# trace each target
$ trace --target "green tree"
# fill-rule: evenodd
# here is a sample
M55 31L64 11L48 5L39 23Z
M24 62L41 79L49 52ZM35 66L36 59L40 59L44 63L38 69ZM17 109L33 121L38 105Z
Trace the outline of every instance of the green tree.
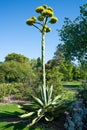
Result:
M30 86L31 80L35 79L33 78L34 74L34 73L30 65L29 60L29 59L22 55L17 54L13 55L13 53L6 56L7 57L5 61L6 62L1 63L0 66L0 82L9 82L7 83L14 82L28 82ZM24 58L24 61L21 59ZM22 60L19 60L20 59Z
M63 75L63 80L68 81L74 80L73 79L73 64L72 64L68 62L63 62L63 65L62 63L59 69L61 70L59 70Z
M63 54L67 60L72 61L72 60L76 60L76 59L80 62L84 60L86 60L87 62L87 28L86 30L87 26L87 4L86 4L80 7L80 16L79 16L73 21L69 20L71 19L65 18L64 25L63 24L62 29L59 30L59 35L61 38L61 42L62 40L63 44L60 44L60 45L62 49ZM58 49L60 48L59 46Z
M29 70L27 66L18 62L12 61L8 61L10 62L6 62L2 63L0 71L4 74L5 83L6 82L22 82L26 80L27 77L28 79L29 74L28 70L29 72Z
M8 54L5 58L5 61L15 61L23 63L28 63L29 61L29 59L23 55L15 53L10 53L12 54Z
M54 95L57 95L61 93L62 89L63 89L61 80L63 79L63 74L59 72L59 68L61 67L58 66L57 66L53 67L53 68L48 70L47 73L47 77L46 75L47 79L47 85L49 86L53 85L54 87L53 92L54 90Z

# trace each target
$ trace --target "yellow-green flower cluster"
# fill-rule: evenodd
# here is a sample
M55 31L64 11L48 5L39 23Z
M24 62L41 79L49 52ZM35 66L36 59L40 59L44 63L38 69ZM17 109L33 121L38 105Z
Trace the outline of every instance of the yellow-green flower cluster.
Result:
M44 19L44 16L38 16L38 20L41 21L45 20Z
M52 29L47 26L45 26L44 29L45 32L47 33L51 31L51 30Z
M58 18L54 16L52 17L51 18L49 22L52 24L56 23L58 20Z
M48 9L42 11L42 15L45 16L52 17L53 15L53 11L52 11Z
M40 6L36 8L36 12L39 13L41 13L42 16L46 16L51 17L53 16L53 9L50 7L48 7L45 5L41 6Z
M51 30L51 28L47 27L46 28L46 33L50 32Z
M39 13L40 13L44 10L44 6L40 6L36 8L36 12Z
M36 17L34 16L30 18L25 22L29 25L33 25L36 21Z

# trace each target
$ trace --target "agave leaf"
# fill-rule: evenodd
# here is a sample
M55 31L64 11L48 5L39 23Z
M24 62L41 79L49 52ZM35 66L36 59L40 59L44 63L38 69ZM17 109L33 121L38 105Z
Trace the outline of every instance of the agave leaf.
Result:
M46 104L48 104L49 96L49 89L47 85L46 90Z
M32 102L33 103L28 104L24 104L18 105L18 108L20 108L24 110L32 111L38 109L38 105Z
M62 96L63 95L60 95L56 96L53 100L53 102L59 101L57 100L60 99Z
M39 109L37 112L38 117L41 115L45 114L44 113L43 109Z
M49 90L49 96L48 103L52 102L51 101L53 90L53 85L52 85Z
M40 115L39 117L34 118L30 124L28 125L31 126L38 122L44 115Z
M55 118L52 116L45 116L45 120L47 121L51 121Z
M36 96L31 95L35 103L36 103L40 106L43 106L44 105L42 101L41 102L40 98L34 97Z
M28 118L35 114L35 112L29 112L29 113L21 115L20 118Z

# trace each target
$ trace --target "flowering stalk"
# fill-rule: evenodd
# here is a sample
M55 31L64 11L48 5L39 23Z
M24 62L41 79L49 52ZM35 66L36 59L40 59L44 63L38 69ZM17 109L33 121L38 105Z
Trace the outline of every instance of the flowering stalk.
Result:
M48 5L42 5L44 6L40 6L36 8L36 12L40 14L41 15L36 18L35 16L34 16L28 19L26 22L29 26L33 26L39 30L42 34L42 41L41 39L42 51L41 53L42 57L42 86L43 94L45 102L46 104L46 84L45 69L45 37L46 33L50 32L51 30L52 29L47 26L47 23L55 24L58 20L57 17L54 16L54 13L52 8L47 6ZM38 25L41 27L36 26Z

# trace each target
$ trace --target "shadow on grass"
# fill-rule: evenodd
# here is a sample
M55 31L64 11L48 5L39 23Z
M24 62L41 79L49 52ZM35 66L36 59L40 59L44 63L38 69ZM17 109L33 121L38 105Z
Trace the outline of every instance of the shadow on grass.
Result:
M4 111L5 112L0 112L0 120L1 118L10 117L18 116L22 114L24 114L17 111L12 112Z
M9 123L6 122L2 123L2 127L0 124L0 130L39 130L41 129L36 129L32 126L33 127L29 127L25 124L18 123L14 124L15 123Z

